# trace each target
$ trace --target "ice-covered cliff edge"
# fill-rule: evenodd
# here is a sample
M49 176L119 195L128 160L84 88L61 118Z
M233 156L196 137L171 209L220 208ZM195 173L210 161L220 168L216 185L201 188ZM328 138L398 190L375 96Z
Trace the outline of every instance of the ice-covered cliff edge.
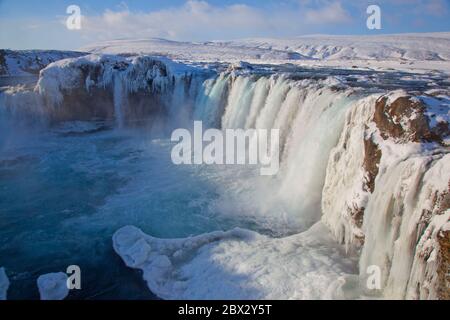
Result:
M96 118L115 120L118 126L123 126L125 122L148 118L151 114L157 117L166 116L170 114L172 118L182 118L182 114L191 112L193 100L189 97L194 96L196 88L208 77L215 73L208 70L198 69L174 62L164 57L136 56L89 55L77 58L64 59L50 64L40 72L40 76L34 90L20 86L6 88L2 95L3 103L6 110L18 117L42 118L46 121L89 120Z
M449 286L448 232L450 212L450 193L449 102L448 97L412 97L403 92L395 92L385 96L368 98L364 103L354 106L347 115L346 123L338 145L331 153L322 199L323 220L342 243L353 249L361 248L360 272L363 276L368 267L374 265L381 268L383 293L387 297L401 299L427 299L448 298Z

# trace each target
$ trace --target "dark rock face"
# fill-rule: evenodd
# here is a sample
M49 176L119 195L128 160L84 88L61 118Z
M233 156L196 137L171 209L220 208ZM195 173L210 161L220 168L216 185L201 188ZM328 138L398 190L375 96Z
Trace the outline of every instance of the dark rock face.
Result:
M380 161L382 155L381 151L376 143L370 138L366 138L364 141L364 159L363 166L366 173L363 189L368 192L373 193L375 189L375 180L378 174ZM353 208L349 208L349 213L356 226L359 228L362 228L364 220L364 216L365 208L355 207ZM359 243L358 242L358 246L362 246L364 242L364 238L356 237L356 239Z
M438 236L438 241L440 246L440 250L439 254L440 256L441 266L438 270L439 283L440 285L438 289L439 299L446 300L450 300L450 230L441 232Z
M384 139L392 138L397 142L401 143L408 142L435 142L442 143L442 138L450 134L448 123L442 122L438 124L435 128L430 128L428 119L425 114L426 106L420 101L411 97L400 97L388 105L388 97L382 97L377 102L375 108L374 120L381 134Z
M379 169L379 165L382 155L381 151L376 143L374 143L370 138L364 140L364 149L365 153L364 162L364 168L367 174L365 183L366 191L373 193L375 186L375 179L378 174Z
M430 294L430 284L433 283L437 294L435 298L443 300L450 300L450 230L437 230L436 236L432 226L430 229L431 222L434 217L442 215L450 208L450 181L447 191L441 193L435 192L431 199L432 205L431 210L424 210L421 217L420 222L417 226L417 232L420 239L420 243L416 250L418 264L425 266L424 273L424 281L426 284L417 281L409 284L414 288L416 298L428 298ZM437 268L427 268L430 259L436 262ZM433 243L433 246L426 246L425 243Z
M49 117L52 122L79 120L90 120L95 118L99 118L107 120L111 120L114 119L114 98L111 90L100 88L92 88L88 93L83 86L66 92L64 92L64 107L54 107L49 114Z
M450 230L445 230L447 231L442 231L438 234L437 239L440 247L439 249L438 258L440 262L440 266L438 269L439 287L438 289L439 299L446 300L450 300ZM434 203L439 215L443 214L446 210L450 209L450 180L449 182L448 191L445 193L436 196Z

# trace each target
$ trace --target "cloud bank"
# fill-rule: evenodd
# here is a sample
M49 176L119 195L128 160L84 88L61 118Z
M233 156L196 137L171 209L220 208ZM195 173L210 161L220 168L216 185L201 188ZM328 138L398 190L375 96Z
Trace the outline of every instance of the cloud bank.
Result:
M226 39L253 36L292 34L291 35L313 31L316 26L322 24L330 25L352 22L352 18L339 1L331 1L326 3L319 9L309 9L307 4L300 3L294 11L291 7L281 7L275 11L266 10L243 4L236 4L225 6L214 6L205 1L189 0L183 6L149 12L132 12L127 7L116 11L106 10L101 16L83 17L83 32L86 36L95 34L98 39L150 37L159 37L177 40L199 40Z

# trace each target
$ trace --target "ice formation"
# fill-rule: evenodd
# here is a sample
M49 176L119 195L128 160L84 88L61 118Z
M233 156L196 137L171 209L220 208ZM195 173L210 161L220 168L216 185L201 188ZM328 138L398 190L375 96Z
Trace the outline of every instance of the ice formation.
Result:
M0 300L6 300L7 298L7 293L10 283L5 271L4 267L0 268Z
M164 240L147 236L135 227L125 227L116 232L113 238L114 248L129 267L141 269L145 280L152 292L165 299L329 299L346 297L342 287L353 271L351 262L343 258L339 249L320 222L307 232L281 239L272 239L247 230L237 229L226 232L216 232L185 239Z
M61 272L59 273L51 273L40 276L37 280L37 284L39 291L41 300L62 300L66 298L69 294L69 290L67 284L68 277L66 273Z
M385 97L373 96L356 106L348 113L345 127L339 143L331 154L322 198L323 220L333 232L339 241L346 244L349 249L362 248L360 270L362 277L369 266L379 266L382 271L384 296L396 299L413 299L422 298L435 299L445 297L447 281L444 270L449 267L445 244L448 235L450 179L448 175L450 167L448 148L442 140L442 136L434 134L435 127L423 117L428 114L425 110L434 108L422 105L419 99L409 97L403 92L394 92ZM448 123L447 128L443 135L448 137Z

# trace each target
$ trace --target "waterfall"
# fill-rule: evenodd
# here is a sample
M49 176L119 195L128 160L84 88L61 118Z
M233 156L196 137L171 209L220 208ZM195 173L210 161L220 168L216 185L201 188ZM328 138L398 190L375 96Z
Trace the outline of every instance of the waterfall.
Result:
M122 129L124 126L124 103L125 105L124 89L123 85L122 80L119 73L118 75L117 72L114 76L113 85L113 94L114 110L114 114L117 128Z
M205 127L220 127L221 123L220 122L225 105L224 104L227 98L228 90L228 83L231 75L224 73L219 75L216 79L205 81L202 87L202 91L198 96L194 112L194 119L203 121Z
M438 293L436 289L439 284L437 269L437 248L436 239L430 235L435 230L439 230L438 226L448 224L450 216L450 210L432 217L431 223L426 227L427 216L424 212L432 213L438 205L436 195L439 191L445 193L450 183L443 172L450 172L450 155L429 156L413 156L408 159L391 165L378 177L377 182L383 188L376 188L374 193L368 202L363 229L366 235L366 241L360 258L360 269L363 274L368 267L374 265L380 267L385 297L396 299L416 299L421 298L438 299ZM416 248L418 240L429 232L430 239L426 235ZM419 288L423 283L429 283L429 288ZM434 270L434 274L425 272L425 268L429 270ZM426 293L421 296L420 291Z
M265 76L222 74L212 83L206 83L201 103L197 104L194 114L203 116L209 125L213 124L222 111L220 124L215 125L220 128L263 129L280 129L281 163L282 169L278 176L268 181L255 181L255 184L266 185L255 198L264 199L262 211L272 210L276 214L289 215L303 231L321 218L320 203L329 155L332 149L337 143L344 123L345 113L356 99L352 94L352 90L335 91L316 81L305 80L301 81L292 80L283 75Z
M256 192L250 197L259 201L259 213L284 211L290 218L296 220L298 231L306 229L322 218L339 241L348 244L353 242L355 236L365 239L360 262L361 281L364 291L366 272L371 265L381 267L383 295L392 298L437 298L439 282L437 272L438 264L436 260L437 232L449 219L450 211L443 215L437 214L432 221L424 221L423 212L433 212L435 194L444 194L448 188L448 179L441 173L448 171L448 156L427 154L417 145L396 145L394 149L400 154L390 155L393 147L380 142L383 153L376 183L377 187L372 196L363 185L367 180L367 173L363 172L366 151L364 142L372 128L374 107L379 94L365 95L351 89L335 90L317 81L294 81L282 75L267 77L258 77L247 75L220 75L221 81L215 84L215 97L222 97L223 101L210 105L210 107L224 106L220 128L272 128L281 130L282 166L279 175L270 181L255 179L252 183ZM348 218L344 218L346 211L365 207L363 231L350 224ZM428 289L417 289L424 283L430 284ZM429 236L417 244L423 233ZM428 262L424 256L431 256ZM263 188L257 184L265 184ZM416 244L420 250L416 252Z

